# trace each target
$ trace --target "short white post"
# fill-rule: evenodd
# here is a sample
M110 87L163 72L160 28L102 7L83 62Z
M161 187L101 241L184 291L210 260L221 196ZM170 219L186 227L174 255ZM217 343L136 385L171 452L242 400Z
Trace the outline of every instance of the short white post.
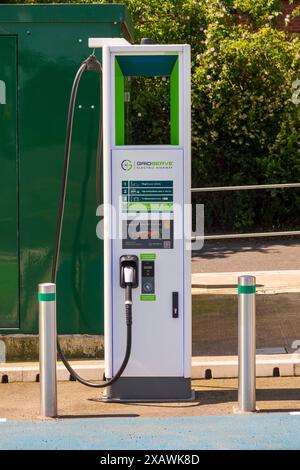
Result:
M56 285L52 283L39 284L38 296L39 304L39 351L40 371L41 415L44 417L57 417L57 378L56 373L57 351L56 340L57 342L56 317Z
M238 409L239 413L256 411L256 308L255 303L256 277L248 275L243 275L238 278L238 400L239 404Z

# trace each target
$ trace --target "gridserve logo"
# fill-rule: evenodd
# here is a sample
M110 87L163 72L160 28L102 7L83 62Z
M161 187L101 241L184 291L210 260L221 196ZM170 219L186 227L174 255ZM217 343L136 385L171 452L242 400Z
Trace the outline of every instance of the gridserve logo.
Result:
M173 167L173 161L134 161L126 159L121 162L121 167L124 171L128 171L132 169L152 169L150 170L157 169L172 169Z
M121 162L121 166L124 171L128 171L132 169L134 166L133 162L132 161L127 159L128 160L124 160Z

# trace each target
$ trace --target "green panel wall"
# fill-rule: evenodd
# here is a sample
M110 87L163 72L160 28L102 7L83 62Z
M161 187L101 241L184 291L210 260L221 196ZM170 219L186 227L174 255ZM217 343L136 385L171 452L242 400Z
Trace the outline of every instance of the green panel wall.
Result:
M18 240L17 235L18 231L17 176L17 40L16 36L0 36L0 186L1 190L0 205L0 324L7 328L19 328L19 273Z
M17 35L18 67L19 190L20 308L20 333L38 333L37 283L50 281L51 266L56 230L56 224L64 153L65 131L70 90L76 70L90 52L87 45L89 37L119 37L131 27L126 8L119 5L55 5L25 6L0 6L0 35ZM96 72L87 72L80 85L75 115L72 150L59 270L57 284L58 331L63 334L78 333L103 334L103 272L102 243L96 237L96 152L99 109L99 80ZM9 181L1 187L2 194L7 194ZM11 244L11 256L16 258L16 252ZM0 251L2 255L5 245L1 243Z

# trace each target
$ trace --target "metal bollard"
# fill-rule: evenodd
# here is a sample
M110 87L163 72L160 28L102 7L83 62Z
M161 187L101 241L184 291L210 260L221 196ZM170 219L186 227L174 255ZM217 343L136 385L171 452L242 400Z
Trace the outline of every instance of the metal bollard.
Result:
M44 283L38 285L39 315L39 351L40 371L41 415L45 417L53 417L57 416L57 378L56 373L57 351L56 340L57 342L56 317L56 285L52 283Z
M256 277L248 275L243 275L238 278L238 385L238 412L252 412L256 410L256 317L255 299L256 285Z

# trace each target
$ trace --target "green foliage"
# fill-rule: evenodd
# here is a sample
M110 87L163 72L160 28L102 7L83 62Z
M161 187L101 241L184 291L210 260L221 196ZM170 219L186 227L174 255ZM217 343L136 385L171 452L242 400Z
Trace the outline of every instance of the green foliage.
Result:
M300 136L299 132L300 116L300 109L292 103L292 83L297 78L300 62L300 43L298 38L287 41L283 32L269 26L264 27L253 33L243 27L239 26L220 41L218 35L211 34L207 43L207 49L200 57L193 76L193 123L193 151L199 155L193 174L194 184L209 185L233 185L295 181L299 179ZM249 229L263 226L265 220L260 209L261 199L245 193L229 196L234 204L234 212L230 203L222 214L223 228ZM276 222L277 227L296 222L284 216L281 222ZM289 192L290 204L294 202L295 193ZM282 215L287 201L282 199ZM248 209L243 202L247 201ZM277 199L283 196L277 194Z
M195 52L199 52L199 47L203 50L202 40L204 40L204 27L206 23L206 7L205 2L193 0L166 0L162 1L158 0L125 0L132 16L134 24L136 28L136 41L139 42L142 37L151 37L158 43L166 44L171 43L190 43Z
M238 0L234 2L236 6L239 13L247 17L250 23L254 23L256 27L259 26L263 26L270 23L271 21L274 26L274 20L282 15L281 8L281 4L280 0Z
M141 145L150 145L154 142L158 145L170 144L170 81L165 77L133 77L130 81L128 89L130 94L130 101L125 108L126 124L126 144ZM146 96L151 99L144 100Z
M138 32L138 37L152 37L158 42L186 42L192 44L192 81L193 89L192 102L193 124L193 186L231 185L298 181L300 174L299 168L300 136L299 131L300 109L292 103L292 83L298 77L300 61L300 43L298 37L288 37L276 28L276 19L281 16L280 2L276 0L190 1L160 2L152 0L148 1L127 0ZM283 228L300 224L299 207L299 196L296 191L288 191L228 193L222 196L196 197L194 201L205 202L207 231L243 231L255 228ZM145 111L148 106L144 98Z
M292 104L292 83L298 77L300 65L300 43L298 37L290 37L276 28L276 21L282 14L279 0L189 1L126 0L137 28L137 41L142 37L151 37L159 43L186 42L192 45L192 83L193 89L192 102L193 124L193 186L232 185L298 181L300 174L299 160L300 146L300 107ZM255 228L269 229L300 225L299 206L299 196L296 190L283 191L230 193L206 197L195 197L195 201L205 202L207 231L243 231ZM140 97L139 104L147 112L149 101L155 98L148 92L147 99Z
M132 16L136 31L136 43L143 37L150 37L159 43L188 43L192 45L193 186L208 186L299 181L300 177L300 107L292 103L292 84L300 75L300 41L298 36L279 31L276 26L276 21L282 14L280 0L125 0ZM205 203L207 231L222 231L283 228L300 226L300 196L297 190L277 191L245 192L211 195L205 200L203 195L194 199ZM157 89L149 86L148 91L142 95L136 90L133 108L141 114L146 113L151 102L159 108ZM139 121L133 132L146 133L149 123L146 118L143 122ZM159 134L162 122L157 119L155 132ZM40 3L50 3L46 0Z
M296 5L292 12L292 18L296 18L295 17L300 15L300 5ZM294 4L295 2L292 0L290 0L290 4Z

